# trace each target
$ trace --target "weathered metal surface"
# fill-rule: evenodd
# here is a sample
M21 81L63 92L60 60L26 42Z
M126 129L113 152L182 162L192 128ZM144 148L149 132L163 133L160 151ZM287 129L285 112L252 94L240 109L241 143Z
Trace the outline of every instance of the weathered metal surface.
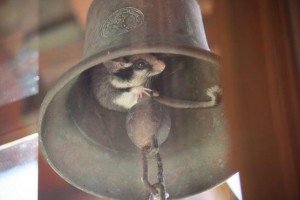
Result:
M47 95L42 105L39 123L40 142L42 151L53 169L67 181L85 191L100 197L107 197L113 199L144 199L145 193L141 180L142 174L142 166L140 152L127 135L126 126L126 113L106 110L97 103L90 92L85 71L98 64L114 58L140 53L163 53L167 68L153 81L153 87L162 95L178 99L195 100L207 100L206 89L219 84L217 57L210 53L206 41L202 23L200 10L196 1L168 0L163 1L159 0L146 1L142 0L95 0L90 11L88 21L84 57L83 61L74 67L60 79L56 85ZM226 128L222 105L213 108L201 109L179 109L168 108L171 122L171 127L169 137L160 147L160 152L164 160L164 175L166 183L166 187L171 199L177 199L204 191L220 183L236 171L231 165L229 156L230 148L230 141ZM107 25L110 33L115 28L115 37L105 37L101 34ZM157 169L149 167L149 177L156 178ZM126 16L114 21L116 16ZM137 18L143 13L143 20ZM131 13L127 8L133 8Z

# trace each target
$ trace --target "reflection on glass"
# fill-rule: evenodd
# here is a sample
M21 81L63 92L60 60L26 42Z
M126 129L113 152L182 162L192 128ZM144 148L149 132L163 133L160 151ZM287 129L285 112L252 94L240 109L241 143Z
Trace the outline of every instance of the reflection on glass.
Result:
M37 0L22 1L20 0L8 0L6 1L1 1L0 6L0 19L1 17L0 26L0 106L4 105L11 102L19 100L23 98L37 94L38 90L38 64L37 41L36 37L34 33L36 31L38 15L37 4Z
M10 200L23 199L33 200L37 199L38 173L37 153L38 151L38 135L36 134L31 135L16 141L0 146L0 199Z

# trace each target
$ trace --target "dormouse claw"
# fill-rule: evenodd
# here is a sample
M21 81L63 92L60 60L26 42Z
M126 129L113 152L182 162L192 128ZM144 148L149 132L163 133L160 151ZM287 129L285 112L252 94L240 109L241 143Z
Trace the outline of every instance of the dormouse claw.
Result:
M151 96L150 93L152 90L148 88L146 88L142 86L136 86L138 87L134 87L130 90L135 94L138 95L138 98L142 98L144 93L146 95L148 96Z

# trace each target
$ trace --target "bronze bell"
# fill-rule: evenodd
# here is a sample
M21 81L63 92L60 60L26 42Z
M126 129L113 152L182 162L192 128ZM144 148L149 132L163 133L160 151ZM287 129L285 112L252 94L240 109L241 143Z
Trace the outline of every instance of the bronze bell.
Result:
M141 154L128 136L126 130L126 113L105 109L95 101L86 78L89 69L101 63L117 58L136 54L153 53L162 55L166 66L165 70L154 79L152 84L162 97L198 101L204 101L208 100L206 93L208 88L219 84L218 70L219 72L218 57L209 51L204 30L200 9L196 0L121 0L94 0L89 11L86 32L84 55L82 61L65 74L49 92L45 98L41 108L39 122L40 143L43 154L53 169L68 182L80 189L93 195L115 199L137 200L145 198L145 191L141 181L142 171ZM164 160L164 174L167 191L172 199L177 199L199 193L209 189L224 181L236 171L230 162L230 141L226 129L225 121L221 102L218 106L210 108L180 109L172 107L166 107L170 120L169 135L165 142L160 145L160 152ZM155 177L156 169L149 168L149 177Z

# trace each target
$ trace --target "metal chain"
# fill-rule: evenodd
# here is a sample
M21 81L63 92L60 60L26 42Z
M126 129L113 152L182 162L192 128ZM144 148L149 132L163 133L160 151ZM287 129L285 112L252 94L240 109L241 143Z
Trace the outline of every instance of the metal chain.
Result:
M163 171L163 165L161 156L159 152L157 137L154 134L153 139L153 147L146 147L142 149L143 170L143 175L142 179L145 187L148 193L146 197L146 200L166 200L168 195L166 192ZM157 176L158 182L154 184L149 183L148 170L148 161L147 156L154 152L152 150L150 153L149 149L153 150L154 148L155 152L155 155L157 164L158 172Z

